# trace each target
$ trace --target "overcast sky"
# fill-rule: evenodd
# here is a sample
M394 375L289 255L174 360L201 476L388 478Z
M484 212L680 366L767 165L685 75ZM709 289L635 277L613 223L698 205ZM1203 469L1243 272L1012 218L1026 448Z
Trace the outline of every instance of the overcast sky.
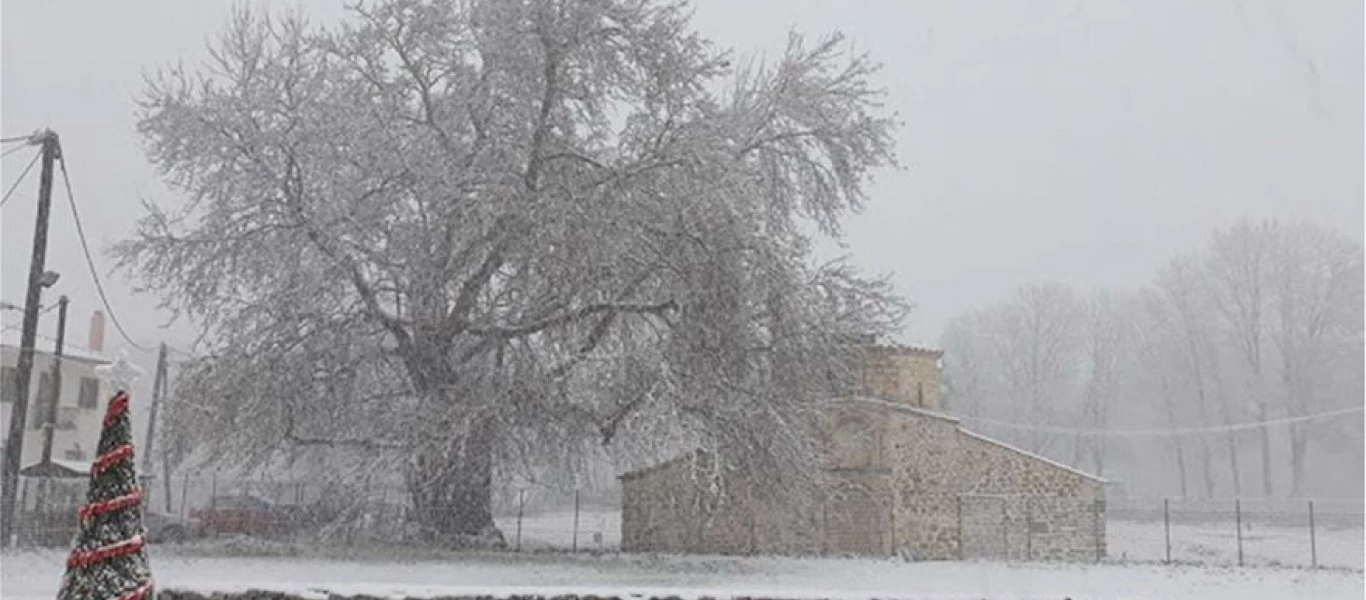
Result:
M1140 285L1169 257L1200 245L1208 231L1240 217L1302 217L1337 226L1359 239L1363 232L1361 0L1274 1L1270 0L974 0L970 1L700 0L695 20L702 33L744 55L779 55L789 28L816 35L838 29L883 63L889 103L905 122L898 146L907 170L881 174L867 212L849 222L847 251L870 271L892 273L898 290L917 305L903 340L933 345L945 322L957 313L996 301L1024 282L1054 280L1083 285ZM96 253L130 233L142 199L168 195L144 158L134 128L134 103L144 70L175 61L195 64L205 57L205 40L220 30L231 3L205 0L35 0L4 3L0 130L7 137L49 126L62 136L79 206ZM59 186L47 265L64 276L53 292L72 296L73 342L84 344L89 313L99 305ZM2 300L21 305L27 273L37 183L36 168L3 211ZM139 343L167 340L186 347L192 338L187 328L159 329L169 316L154 309L155 298L135 294L121 275L107 278L114 308ZM33 155L28 149L5 157L0 165L7 188ZM339 17L339 2L266 3L301 7L323 21ZM103 276L113 264L101 254L95 258ZM18 326L18 313L3 313L5 327ZM109 346L121 344L111 325Z

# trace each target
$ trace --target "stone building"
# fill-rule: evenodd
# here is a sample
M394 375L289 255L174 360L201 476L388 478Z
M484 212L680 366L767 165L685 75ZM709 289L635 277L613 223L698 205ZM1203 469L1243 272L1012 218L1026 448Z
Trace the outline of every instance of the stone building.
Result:
M957 419L941 411L939 351L899 347L870 347L866 367L855 394L828 401L821 433L827 448L821 497L802 502L757 491L741 469L726 468L722 490L700 475L723 467L701 451L621 476L623 496L622 547L625 551L719 554L777 554L902 555L919 560L987 558L1013 560L1098 560L1105 555L1104 480L962 428Z

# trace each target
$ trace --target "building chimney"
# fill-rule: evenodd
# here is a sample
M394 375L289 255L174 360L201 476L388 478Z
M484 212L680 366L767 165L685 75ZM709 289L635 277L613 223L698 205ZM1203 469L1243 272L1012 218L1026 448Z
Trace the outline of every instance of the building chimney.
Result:
M105 333L105 317L102 311L93 311L90 323L88 349L97 353L102 353L103 349Z

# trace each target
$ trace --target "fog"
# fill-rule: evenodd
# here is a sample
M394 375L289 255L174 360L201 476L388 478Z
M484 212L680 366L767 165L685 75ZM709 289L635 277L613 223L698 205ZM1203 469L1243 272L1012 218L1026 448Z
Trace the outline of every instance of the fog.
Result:
M897 341L947 348L950 375L973 344L952 345L950 324L998 310L1030 285L1059 285L1084 296L1098 288L1141 295L1174 258L1205 251L1213 234L1245 219L1311 223L1360 244L1363 223L1361 2L1188 1L866 2L759 0L740 3L704 0L696 3L696 29L740 58L781 56L790 29L815 34L838 30L884 67L875 80L887 88L885 102L903 124L894 141L904 169L877 172L865 211L845 222L845 240L819 246L822 258L845 254L870 273L887 273L896 291L914 306ZM164 341L178 349L177 360L195 352L196 327L157 307L157 295L138 292L103 249L131 235L145 200L163 200L173 195L145 157L135 126L136 97L144 88L143 75L176 63L199 65L230 12L228 2L7 3L4 12L0 133L14 137L48 126L60 134L84 225L116 319L141 348L132 347L111 322L106 349L125 350L151 373L153 345ZM81 346L88 314L102 308L61 191L54 202L47 267L63 275L45 301L64 293L72 298L72 341ZM36 177L31 176L4 207L0 297L22 304L33 226ZM1287 404L1269 408L1248 405L1220 417L1170 419L1157 408L1088 421L1087 427L1128 429L1185 424L1220 426L1306 414ZM1053 390L1059 414L1026 422L1039 427L1074 425L1085 407L1085 384L1070 380L1068 391ZM995 412L987 405L1024 393L998 380L982 388L978 417L1019 421L1018 403ZM1361 468L1358 430L1332 446L1326 469ZM1316 407L1328 410L1360 402L1359 369L1355 385L1334 379ZM1359 479L1336 485L1319 470L1295 493L1360 494ZM1063 460L1100 467L1077 446L1053 449L1003 430L996 433ZM1178 482L1158 470L1127 474L1148 494L1177 493ZM22 150L3 159L5 187L19 176L33 154ZM296 3L321 22L334 21L344 12L334 3ZM1150 396L1151 368L1127 380L1131 399ZM1238 365L1229 367L1230 386L1258 387ZM1247 438L1246 464L1261 460L1255 437ZM1234 365L1236 343L1210 361ZM0 312L5 328L18 328L18 312ZM47 318L39 332L50 337L56 324ZM1235 493L1221 480L1212 496ZM270 10L294 7L295 3L269 2ZM1292 442L1277 438L1277 454ZM1291 486L1278 478L1276 495Z
M848 222L848 252L870 271L892 273L898 290L916 304L903 340L933 344L953 315L996 302L1027 281L1056 280L1082 285L1143 283L1172 255L1198 247L1210 231L1242 217L1306 217L1360 238L1363 215L1361 4L1350 0L1306 3L1242 0L1199 3L1179 2L990 1L985 3L766 1L735 3L702 0L695 5L699 31L742 55L779 54L789 28L811 33L840 29L883 65L889 103L905 124L897 143L906 171L879 174L866 212ZM144 72L181 61L191 65L205 58L204 42L220 30L231 4L163 2L87 3L77 10L49 3L8 3L3 14L3 122L5 136L50 127L62 135L92 244L103 247L128 235L143 199L168 194L140 152L133 115ZM66 208L57 206L48 265L65 277L52 294L70 294L75 316L99 308ZM21 304L27 269L35 190L24 188L4 210L3 298ZM111 300L128 330L146 344L163 339L187 346L193 339L191 327L159 328L170 318L118 277L110 277ZM339 2L301 5L320 21L339 17ZM28 162L26 152L6 157L2 174L10 182ZM99 255L102 274L113 265Z

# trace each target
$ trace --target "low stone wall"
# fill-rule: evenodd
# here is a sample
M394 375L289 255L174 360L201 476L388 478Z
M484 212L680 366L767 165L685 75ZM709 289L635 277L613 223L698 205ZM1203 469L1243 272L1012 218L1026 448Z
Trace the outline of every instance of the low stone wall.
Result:
M261 590L252 590L235 593L218 593L206 594L190 591L170 589L157 592L158 600L319 600L317 595L306 596ZM477 596L440 596L422 600L685 600L678 596L651 596L629 595L628 597L566 594L549 596L539 595ZM780 597L726 596L718 597L702 596L690 600L792 600ZM386 598L364 595L343 595L329 594L326 600L390 600Z

